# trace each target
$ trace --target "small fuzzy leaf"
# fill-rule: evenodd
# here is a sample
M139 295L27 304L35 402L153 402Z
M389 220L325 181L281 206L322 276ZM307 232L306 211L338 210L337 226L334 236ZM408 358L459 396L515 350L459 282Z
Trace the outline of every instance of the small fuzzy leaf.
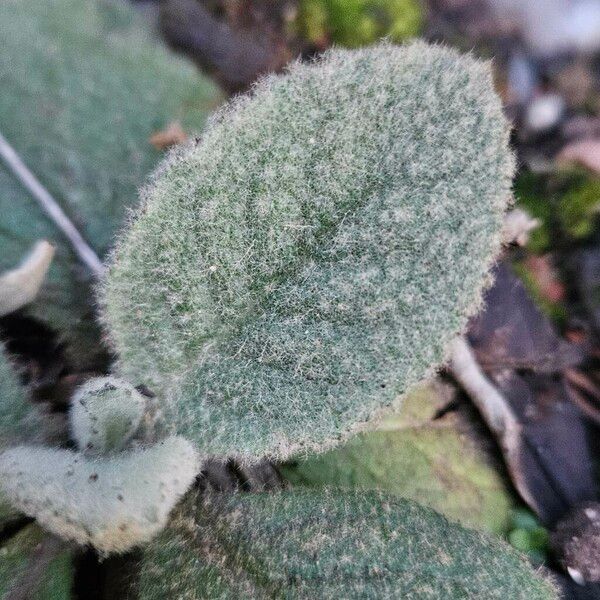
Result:
M146 400L132 385L113 377L100 377L88 381L76 391L73 397L69 416L71 432L80 449L90 455L99 455L124 449L139 428L144 415Z
M294 64L286 75L269 77L213 120L201 140L172 154L155 175L133 224L120 241L104 287L104 317L119 357L119 374L136 385L145 383L162 398L175 431L193 440L204 453L279 457L332 445L391 404L445 360L448 343L466 326L468 317L478 309L489 266L499 249L503 215L510 193L513 159L507 143L509 128L494 90L489 65L441 47L417 43L402 47L383 44L359 51L332 50L311 64Z
M21 265L5 273L0 276L0 316L4 316L21 308L34 300L45 278L54 254L54 247L45 240L37 243L32 251L26 258Z
M27 443L44 440L45 432L40 414L32 404L28 401L26 389L22 386L19 377L4 350L4 346L0 342L0 451L7 447L16 443ZM0 493L0 531L4 522L18 517L18 512ZM1 566L2 560L0 555L0 591L2 587L2 570Z
M548 600L557 597L552 585L535 573L524 558L506 544L453 524L433 511L410 502L373 492L297 490L274 493L205 495L197 500L192 497L183 504L170 525L146 550L141 567L140 600L156 600L164 598L184 598L194 600L220 598L355 599L406 598L435 599L466 598Z
M172 437L144 450L125 453L109 458L89 459L75 452L51 448L20 446L9 449L0 455L0 490L13 505L24 513L37 519L38 523L61 537L83 544L93 544L101 553L122 552L150 539L164 526L172 508L192 483L200 468L198 455L188 442L182 438Z

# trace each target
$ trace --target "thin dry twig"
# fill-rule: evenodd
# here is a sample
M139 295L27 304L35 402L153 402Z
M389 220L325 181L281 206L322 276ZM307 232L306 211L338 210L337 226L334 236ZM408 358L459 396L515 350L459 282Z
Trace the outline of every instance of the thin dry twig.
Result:
M96 253L87 243L57 202L24 163L6 139L0 134L0 156L6 165L35 199L46 213L64 234L72 245L74 250L81 260L92 272L96 276L100 276L103 272L104 268L101 261Z
M467 340L463 338L457 338L453 343L449 368L453 376L466 392L497 440L502 450L506 463L516 487L522 497L534 510L538 509L537 503L531 494L522 476L521 459L522 427L510 406L502 395L483 373Z
M478 364L470 346L464 338L457 338L453 344L451 354L451 370L455 378L462 386L483 416L493 433L503 439L509 429L519 427L516 417L510 407L495 387L485 376Z

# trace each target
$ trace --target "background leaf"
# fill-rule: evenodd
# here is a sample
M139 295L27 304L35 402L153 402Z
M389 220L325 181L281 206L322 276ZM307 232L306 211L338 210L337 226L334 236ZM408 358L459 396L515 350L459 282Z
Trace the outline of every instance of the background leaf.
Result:
M202 128L207 113L220 99L215 86L160 45L131 6L111 0L34 0L27 2L8 0L0 4L0 78L3 87L0 97L0 130L28 166L59 203L99 255L105 256L130 206L137 202L137 189L161 155L149 142L150 136L176 118L190 131ZM29 313L57 328L72 347L71 360L85 367L99 349L89 278L63 237L11 173L0 162L0 271L16 266L37 239L49 239L57 245L57 254L47 282Z
M141 567L140 596L142 600L184 597L190 600L205 598L351 598L476 598L547 599L555 597L551 584L535 574L521 556L507 545L451 523L437 513L408 501L373 492L298 490L264 494L208 494L201 498L190 497L173 522L147 549Z

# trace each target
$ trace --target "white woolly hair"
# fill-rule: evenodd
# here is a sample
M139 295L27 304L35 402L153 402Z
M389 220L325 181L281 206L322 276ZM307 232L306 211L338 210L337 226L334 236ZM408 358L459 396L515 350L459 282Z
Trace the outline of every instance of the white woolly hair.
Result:
M446 349L480 305L482 289L489 283L488 270L499 250L503 214L509 200L514 159L508 146L509 127L493 87L490 65L450 49L418 42L400 48L386 43L358 51L332 50L312 64L294 63L284 76L269 76L257 84L252 94L237 98L213 119L199 142L188 145L169 156L143 193L142 205L117 245L102 291L103 318L119 357L117 373L136 384L147 383L160 397L176 431L194 441L204 453L285 458L295 452L320 449L337 442L392 403L444 361Z
M171 509L191 485L200 469L199 456L190 443L180 437L171 437L147 449L124 453L108 458L89 458L69 450L30 446L16 446L0 454L0 492L15 507L31 517L35 517L38 523L61 537L83 544L94 545L101 553L122 552L149 540L165 526Z
M69 418L71 433L79 448L89 455L95 454L99 455L124 449L139 428L144 416L146 401L143 395L128 383L111 376L91 379L76 390L73 396L69 413Z

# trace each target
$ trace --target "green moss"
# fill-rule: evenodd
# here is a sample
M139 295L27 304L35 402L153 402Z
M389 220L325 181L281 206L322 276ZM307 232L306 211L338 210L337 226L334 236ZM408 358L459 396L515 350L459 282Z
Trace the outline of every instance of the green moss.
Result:
M299 11L296 23L299 33L310 42L320 44L326 41L348 47L357 47L373 43L383 37L388 37L391 41L400 42L418 35L423 25L423 12L419 0L302 0L299 5Z
M522 508L514 510L511 516L511 528L508 535L508 539L512 546L520 551L525 553L535 562L540 563L544 561L549 549L549 535L548 530L541 525L539 521L531 511Z
M542 254L550 248L552 237L551 233L552 217L554 211L553 204L549 196L545 179L540 176L524 170L515 180L514 189L515 205L528 213L531 217L536 218L540 221L540 225L529 233L528 249L537 254Z
M141 565L140 599L185 598L189 600L247 598L330 599L413 598L430 599L489 598L527 600L556 598L556 593L548 582L535 575L524 559L506 544L453 524L433 511L410 502L374 492L298 490L278 493L210 495L199 498L191 497L168 528L147 549Z
M561 225L566 234L576 240L587 238L595 230L598 213L600 209L600 179L580 176L575 176L569 180L567 190L561 195L558 207L558 213Z
M150 135L177 118L188 128L202 128L208 110L214 106L219 97L215 87L158 43L132 7L115 0L7 0L0 3L0 82L0 130L33 172L52 193L98 253L105 255L136 196L136 191L161 155L149 142ZM30 313L55 327L73 347L71 358L80 364L91 361L90 353L99 347L88 277L63 237L19 183L0 165L0 272L17 264L36 241L45 237L58 245L56 257L37 301L30 307Z
M72 398L69 419L72 439L76 442L79 449L90 455L101 455L115 453L125 449L142 427L146 405L146 398L130 385L113 377L99 377L91 379L77 389Z
M418 43L400 47L384 44L357 51L332 50L312 64L294 64L285 76L272 76L259 83L252 96L238 98L211 123L201 141L172 154L155 175L132 224L119 243L103 289L104 318L119 356L118 373L135 385L145 383L160 396L173 428L196 443L203 453L284 457L334 444L402 396L444 360L447 346L479 307L481 291L488 281L488 268L498 251L503 217L510 189L513 161L508 145L508 126L492 84L489 66L449 49Z

